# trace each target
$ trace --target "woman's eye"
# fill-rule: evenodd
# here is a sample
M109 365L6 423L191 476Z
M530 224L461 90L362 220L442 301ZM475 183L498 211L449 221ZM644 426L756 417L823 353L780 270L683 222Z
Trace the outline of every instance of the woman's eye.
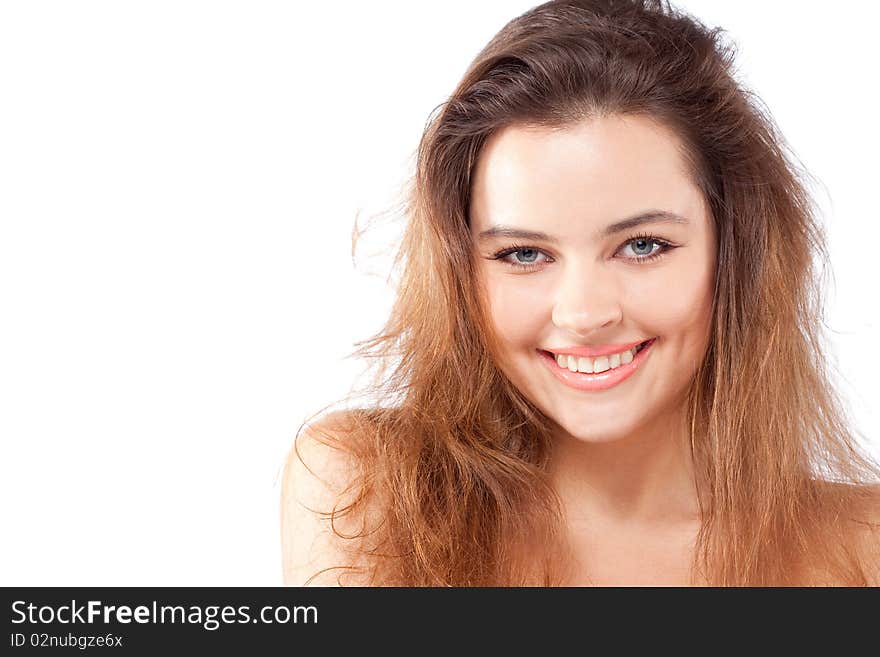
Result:
M639 238L628 241L624 246L624 251L630 247L632 255L626 256L638 259L647 257L653 255L658 252L653 247L663 248L663 246L658 240L650 238Z
M522 264L524 265L535 264L541 261L537 260L542 253L536 249L530 248L523 248L512 252L507 256L513 257L513 261L517 264Z
M553 262L551 258L538 248L513 246L502 250L494 254L491 259L497 260L517 270L528 271L539 268L548 262Z
M661 257L668 251L675 247L660 239L647 236L637 236L625 241L617 253L622 253L622 258L634 264L641 264L652 262ZM554 262L554 259L538 248L512 246L495 253L490 259L499 260L519 271L529 271L541 268L546 264Z

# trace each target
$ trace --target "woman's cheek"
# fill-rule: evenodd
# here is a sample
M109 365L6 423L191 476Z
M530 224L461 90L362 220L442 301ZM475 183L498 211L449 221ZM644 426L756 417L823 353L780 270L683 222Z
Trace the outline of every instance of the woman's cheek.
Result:
M701 325L704 312L711 307L712 277L708 263L702 259L680 257L673 261L663 264L649 272L631 272L627 286L627 307L623 311L651 323L660 331L664 329L671 334L690 325Z
M540 279L540 274L523 275L509 274L489 277L488 290L492 317L496 332L508 347L535 347L540 337L546 314L543 306L548 303L550 291Z

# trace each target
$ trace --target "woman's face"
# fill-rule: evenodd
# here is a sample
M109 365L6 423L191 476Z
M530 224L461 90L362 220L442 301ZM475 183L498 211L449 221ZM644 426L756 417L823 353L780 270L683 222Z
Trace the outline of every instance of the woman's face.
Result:
M478 270L489 300L492 324L502 347L500 367L521 392L571 436L589 442L609 441L636 434L670 411L680 409L684 393L705 353L709 335L716 252L714 224L699 190L687 175L677 139L668 129L644 117L611 116L588 120L562 130L511 126L493 135L484 146L474 173L470 212L471 233L478 257ZM634 355L627 347L654 340Z

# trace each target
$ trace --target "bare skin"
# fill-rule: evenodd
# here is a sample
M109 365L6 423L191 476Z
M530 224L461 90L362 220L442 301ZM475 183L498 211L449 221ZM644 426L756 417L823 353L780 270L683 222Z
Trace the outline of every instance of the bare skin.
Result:
M473 182L470 216L476 254L494 329L502 345L501 366L506 375L550 420L554 438L548 473L563 504L575 563L564 585L698 585L706 582L691 571L693 547L702 523L683 407L684 394L707 351L717 245L712 218L685 168L673 133L646 118L609 116L554 131L513 126L491 137L480 154ZM281 520L285 584L301 584L368 583L358 572L340 572L339 564L370 566L356 555L350 540L339 541L327 523L308 509L330 509L339 500L356 465L342 454L306 438L301 448L312 471L291 457L285 469ZM649 359L631 378L604 392L575 390L559 381L538 357L536 349L639 341L657 337ZM880 488L862 515L872 518L877 527L855 526L853 549L862 557L871 586L880 585ZM615 234L602 234L609 225L649 210L662 210L686 217L686 222L657 222ZM545 233L557 240L494 237L482 241L479 234L498 224ZM662 257L637 265L638 245L660 251L647 235L673 245ZM344 516L336 528L351 536L361 529L360 517ZM842 583L818 567L811 582L819 586ZM344 417L337 415L323 427L335 435L346 432ZM367 526L380 523L386 500L371 506ZM523 546L526 563L538 564L541 545ZM536 261L532 269L516 269L510 262Z
M567 584L638 585L684 585L696 582L689 571L700 518L682 400L708 345L717 244L712 218L700 192L688 174L674 133L644 117L609 116L584 121L562 131L512 126L494 135L485 146L475 170L470 211L471 229L494 329L504 346L502 370L553 421L554 441L549 472L565 509L576 566ZM540 359L537 349L626 343L658 337L650 355L634 376L604 392L576 390L559 381ZM609 235L602 234L608 225L656 209L686 218L685 222L654 222ZM480 238L482 232L497 225L546 233L557 241L503 237ZM493 257L513 246L519 249L499 259ZM659 258L638 262L642 257L663 251ZM670 244L666 250L651 237Z

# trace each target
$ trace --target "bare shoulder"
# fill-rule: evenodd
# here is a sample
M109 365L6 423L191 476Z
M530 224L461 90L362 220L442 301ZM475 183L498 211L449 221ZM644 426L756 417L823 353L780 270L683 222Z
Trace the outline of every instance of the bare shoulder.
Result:
M856 547L861 557L870 586L880 587L880 485L873 485L862 489L864 501L856 519L857 526L856 535Z
M283 578L285 584L301 586L306 585L331 586L340 584L358 586L366 583L359 558L360 538L342 538L363 533L365 515L358 505L346 514L345 507L358 498L359 463L354 454L346 447L352 432L351 418L347 412L335 412L303 430L294 442L285 461L281 487L281 531Z

